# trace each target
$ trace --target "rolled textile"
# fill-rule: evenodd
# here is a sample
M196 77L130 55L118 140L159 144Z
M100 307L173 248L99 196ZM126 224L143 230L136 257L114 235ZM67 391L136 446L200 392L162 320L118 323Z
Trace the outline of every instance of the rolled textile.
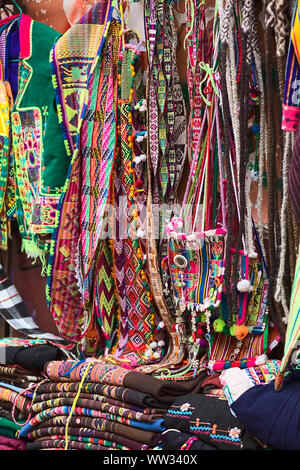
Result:
M97 361L90 368L87 375L87 382L101 383L125 387L149 394L159 401L166 403L172 403L175 398L190 393L196 393L201 390L202 383L207 376L207 371L202 371L196 378L184 381L172 381L160 379L150 375L140 372L134 371L114 365ZM63 381L63 379L75 382L80 382L85 371L90 361L75 362L71 360L69 361L51 361L45 367L45 374L53 381Z

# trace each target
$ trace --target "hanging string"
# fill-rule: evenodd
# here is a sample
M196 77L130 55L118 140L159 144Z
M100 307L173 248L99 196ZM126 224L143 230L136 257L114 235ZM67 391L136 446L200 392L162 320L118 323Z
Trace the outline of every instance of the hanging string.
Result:
M78 387L78 389L68 416L67 417L65 431L65 446L64 450L68 450L69 432L69 428L70 422L78 400L80 397L81 390L84 384L85 380L92 365L94 365L97 360L95 359L91 359L88 363Z

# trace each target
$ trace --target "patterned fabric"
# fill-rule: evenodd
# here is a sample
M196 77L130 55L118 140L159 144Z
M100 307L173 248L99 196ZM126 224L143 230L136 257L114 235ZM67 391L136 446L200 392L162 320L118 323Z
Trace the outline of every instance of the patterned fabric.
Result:
M211 340L208 367L212 371L218 371L226 369L230 367L235 367L246 368L262 364L267 361L267 354L278 344L280 339L276 329L266 327L264 332L260 334L254 334L248 333L246 337L241 341L234 337L221 333L214 333Z
M116 169L119 186L114 200L115 206L120 208L121 204L126 204L126 212L123 216L123 222L116 227L116 231L125 230L127 233L117 233L117 240L113 241L114 249L114 260L115 266L117 294L120 307L118 342L112 355L123 360L130 361L131 365L154 362L162 358L164 350L157 350L158 357L154 357L150 345L155 338L154 329L159 320L153 306L152 294L149 285L148 275L144 269L145 241L143 237L139 238L138 234L140 222L138 214L139 208L138 190L146 190L143 168L139 170L141 165L135 165L135 157L139 157L143 150L142 145L137 144L133 130L135 130L136 136L141 130L141 124L138 115L132 115L132 111L139 96L141 79L141 65L139 56L131 46L127 46L121 51L122 56L120 69L119 100L119 121L120 135L119 150L117 156ZM131 98L134 92L135 98Z
M223 257L224 249L224 237L222 232L212 231L212 233L199 234L199 240L194 236L195 240L192 241L180 239L180 234L176 237L170 237L168 252L168 261L173 287L174 294L178 303L184 303L185 307L191 309L196 308L202 310L212 306L216 307L220 304L222 288L224 267L224 261ZM184 264L180 266L180 261Z
M98 412L105 417L106 415L110 417L109 419L118 419L118 416L128 419L144 422L153 422L162 417L151 414L147 414L124 407L124 408L108 403L103 403L81 397L80 396L76 402L76 407L83 408L88 408L94 412ZM71 406L74 400L71 398L64 397L60 398L55 398L51 399L41 402L37 403L33 403L31 408L34 413L39 413L45 410L52 408L60 407L65 406ZM116 415L116 418L113 416Z
M132 405L145 411L146 409L165 408L165 405L157 400L149 393L144 393L132 388L128 388L120 386L115 386L106 384L98 383L84 382L82 389L82 394L86 395L91 394L92 396L97 393L98 399L110 401L126 402L128 406ZM36 401L39 401L41 396L45 395L60 396L60 394L67 394L71 393L74 394L78 392L79 384L78 382L58 382L48 382L40 384L36 389Z
M274 380L280 366L280 360L269 360L264 364L243 369L236 367L223 371L220 376L220 380L223 386L223 392L227 399L229 406L243 393L251 387L257 385L264 385Z
M47 294L48 302L59 331L62 336L76 342L80 342L88 329L93 324L95 308L101 329L106 322L109 336L113 324L112 320L114 304L112 284L110 280L106 300L95 298L92 290L94 283L98 283L95 294L102 279L111 278L110 267L107 272L97 271L100 263L104 245L103 236L105 208L110 199L112 169L114 154L116 126L115 106L116 78L116 58L119 45L119 24L110 21L111 3L98 2L89 14L67 32L54 47L52 57L53 76L57 86L58 107L67 147L72 160L69 174L61 202L59 224L53 239L48 268L48 285ZM95 332L90 341L96 342L99 334ZM106 296L103 290L100 295Z
M299 50L299 39L300 35L299 20L299 2L295 2L295 6L294 17L292 21L292 29L289 44L287 59L286 64L284 98L282 116L282 129L286 131L295 132L297 129L300 117L300 102L299 87L300 81Z
M49 244L41 239L37 234L51 234L55 225L57 206L61 191L58 183L64 184L66 173L62 170L56 180L57 186L48 187L46 192L43 188L42 176L45 168L49 163L44 160L52 155L55 147L55 158L59 161L64 161L66 157L62 136L59 130L57 116L53 106L54 94L49 63L49 53L58 35L55 30L41 23L32 21L28 16L22 14L19 21L20 47L20 58L18 76L18 91L11 114L12 126L12 143L14 155L14 173L16 188L16 211L19 228L23 243L23 247L27 254L35 259L39 256L45 269L46 265L45 252L49 251ZM48 136L51 136L51 151L49 144Z
M90 402L94 401L104 405L112 405L121 408L131 410L142 413L144 415L153 415L145 419L153 419L155 414L156 419L157 417L161 417L164 411L162 408L161 410L153 408L143 408L140 406L134 405L128 402L122 401L117 400L106 396L93 393L86 393L81 391L79 399L84 399ZM39 404L42 402L46 402L54 400L73 400L76 396L76 392L52 392L54 393L34 394L34 404Z
M258 445L250 435L245 426L236 419L231 413L226 398L222 398L207 394L201 394L197 395L191 394L176 400L165 414L164 419L166 429L175 429L188 434L196 436L203 441L215 447L219 450L242 450L258 448Z
M167 273L161 268L162 259L167 256L167 245L164 230L172 215L172 205L177 202L177 194L178 186L182 176L185 161L187 154L187 133L186 110L185 102L178 74L176 55L177 36L174 26L172 8L171 3L161 0L146 0L145 5L145 31L147 42L147 49L149 65L148 88L148 113L149 119L148 136L149 162L153 173L151 177L151 187L153 204L159 206L165 203L163 214L155 216L154 222L158 247L157 255L160 274L164 286L169 280ZM174 309L172 296L166 296L165 301L170 313L174 316ZM148 210L153 210L151 206Z
M7 249L7 236L6 223L5 198L7 186L10 149L10 108L9 95L7 89L9 85L5 84L4 80L2 64L0 62L0 135L0 149L1 147L0 156L0 204L1 222L1 228L0 245L2 249Z
M111 433L119 435L121 439L124 437L132 439L147 445L152 446L156 436L156 433L149 431L139 429L120 423L109 420L104 420L100 418L83 417L78 417L72 416L69 422L71 428L76 427L80 429L84 428L93 431L104 433ZM55 416L45 421L38 426L37 429L49 427L65 426L68 418L68 416L64 415L62 416ZM36 429L35 427L34 429L28 433L28 434Z
M104 445L114 446L121 448L126 446L128 449L135 450L147 450L149 446L145 444L133 440L120 435L107 432L95 431L97 430L81 427L76 427L74 426L69 428L70 433L69 440L75 439L79 440L89 439L91 443L101 443ZM49 436L58 435L64 437L65 429L63 426L56 426L54 427L44 427L38 428L33 431L28 433L27 437L31 440L37 440L46 436L51 437Z
M23 390L21 388L17 391L16 391L8 385L3 384L1 385L0 386L0 400L3 401L8 402L12 404L19 410L25 413L28 413L30 408L30 400L22 395L19 393Z
M300 321L299 323L300 313L300 252L298 255L293 285L291 296L290 307L290 313L288 322L284 348L284 352L279 370L277 375L275 379L275 389L279 390L283 387L284 376L287 370L288 365L291 359L291 355L294 349L296 348L297 342L300 336Z

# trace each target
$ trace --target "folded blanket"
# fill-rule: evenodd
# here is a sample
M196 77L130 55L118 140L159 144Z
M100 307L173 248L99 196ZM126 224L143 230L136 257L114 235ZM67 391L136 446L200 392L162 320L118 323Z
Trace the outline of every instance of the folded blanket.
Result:
M113 442L117 443L132 450L146 450L150 447L148 445L134 440L121 435L116 434L107 432L97 431L93 429L73 426L69 426L69 434L72 438L76 436L78 437L78 440L85 438L96 439L101 439L106 441ZM46 438L52 436L57 436L59 435L65 437L65 426L59 426L55 427L42 427L38 428L31 432L27 434L27 439L33 441L42 438Z
M202 383L207 376L207 372L203 371L196 378L184 381L171 381L165 380L146 374L106 363L103 363L99 361L90 366L87 376L86 382L100 383L119 386L139 391L150 395L161 402L168 403L172 403L175 398L190 393L196 393L201 390ZM51 361L45 367L45 373L51 380L57 382L65 380L75 382L80 382L86 369L89 365L89 361L78 362L70 360L68 361Z
M52 449L60 449L65 450L65 439L50 439L48 440L37 441L30 443L26 443L26 449L29 450ZM76 441L71 441L71 439L68 443L68 449L87 450L101 451L102 450L114 450L114 447L107 447L99 445L95 445L90 443L84 443Z
M17 439L11 438L5 436L1 436L0 434L0 450L26 450L26 445L24 442Z
M33 339L24 339L11 337L8 337L0 339L0 364L5 365L18 365L25 369L37 371L42 371L46 363L52 360L56 360L62 357L60 353L59 348L51 344L47 344L47 340Z
M205 442L220 450L239 450L254 449L258 448L258 444L249 433L244 425L239 422L232 414L226 398L221 398L212 394L191 394L186 396L178 398L171 406L164 416L164 423L166 430L171 429L175 429L187 434L193 435Z
M8 381L12 384L19 385L25 388L31 383L36 383L40 382L44 377L38 373L23 368L19 365L15 364L16 365L0 365L0 381Z
M73 415L77 417L81 417L88 416L94 418L98 418L105 420L116 421L137 428L151 431L156 432L160 432L164 430L163 419L158 419L153 422L148 422L137 421L133 419L127 418L122 417L111 413L107 413L93 409L89 408L85 408L75 407L73 411ZM54 416L58 416L65 415L69 416L72 410L72 406L59 406L57 407L49 408L42 411L33 416L22 428L20 431L20 436L23 437L36 425Z
M91 393L104 396L115 399L144 408L158 408L167 409L168 405L154 398L148 393L146 393L136 390L119 386L96 383L92 383L87 381L82 385L81 393ZM35 389L37 398L41 394L46 393L69 392L77 392L79 388L79 382L43 382Z
M156 443L159 438L160 434L152 431L144 430L106 419L94 418L83 416L72 416L69 422L69 428L73 427L84 428L101 432L106 432L111 433L131 439L143 444L145 444L151 447ZM32 432L45 427L57 427L66 426L67 422L68 416L64 415L55 416L36 425L26 431L22 430L22 435L27 438L30 434Z
M91 393L89 394L80 392L80 398L85 398L85 399L99 402L114 405L119 407L136 411L140 412L144 414L149 415L162 416L166 409L152 408L145 408L122 401ZM51 393L46 393L34 396L34 403L46 402L46 401L55 399L64 398L68 398L74 400L77 395L77 392L55 392Z
M141 412L136 411L109 404L110 403L102 403L97 401L79 397L76 401L76 409L81 408L88 409L87 413L91 413L99 411L110 414L119 416L121 417L139 422L151 423L158 420L162 418L162 415L145 414ZM36 413L58 407L72 406L74 402L74 398L56 398L41 402L32 404L31 409L31 413Z
M19 410L24 413L29 413L31 402L30 400L19 393L23 391L23 389L12 389L10 385L8 383L7 385L3 384L4 385L0 385L0 401L4 401L9 402L13 405Z

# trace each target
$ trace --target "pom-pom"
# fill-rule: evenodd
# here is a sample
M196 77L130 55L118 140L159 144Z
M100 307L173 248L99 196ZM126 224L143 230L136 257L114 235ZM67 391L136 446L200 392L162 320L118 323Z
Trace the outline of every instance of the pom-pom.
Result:
M145 355L146 357L150 357L152 354L153 353L149 350L147 350L146 352L145 350Z
M231 336L235 336L235 331L237 326L238 325L234 324L230 327L229 331Z
M225 326L225 321L219 318L215 320L214 319L213 326L214 330L218 333L219 333L223 331Z
M235 334L234 334L236 338L240 340L244 339L247 335L248 333L248 329L246 325L237 325L235 329Z
M161 339L158 343L159 348L160 347L163 347L165 344L166 343L162 340Z
M206 317L205 313L202 313L201 316L201 323L206 323Z
M268 359L268 358L265 354L261 355L257 357L256 356L255 364L257 365L261 365L266 363Z
M137 238L144 238L145 236L145 231L143 229L139 228L138 229L136 233Z
M249 280L245 279L242 280L237 283L237 288L239 292L249 292L250 290L251 285Z
M159 358L160 357L160 353L158 352L156 352L153 354L154 358Z
M155 349L157 346L157 342L154 341L150 343L150 347L151 349Z

